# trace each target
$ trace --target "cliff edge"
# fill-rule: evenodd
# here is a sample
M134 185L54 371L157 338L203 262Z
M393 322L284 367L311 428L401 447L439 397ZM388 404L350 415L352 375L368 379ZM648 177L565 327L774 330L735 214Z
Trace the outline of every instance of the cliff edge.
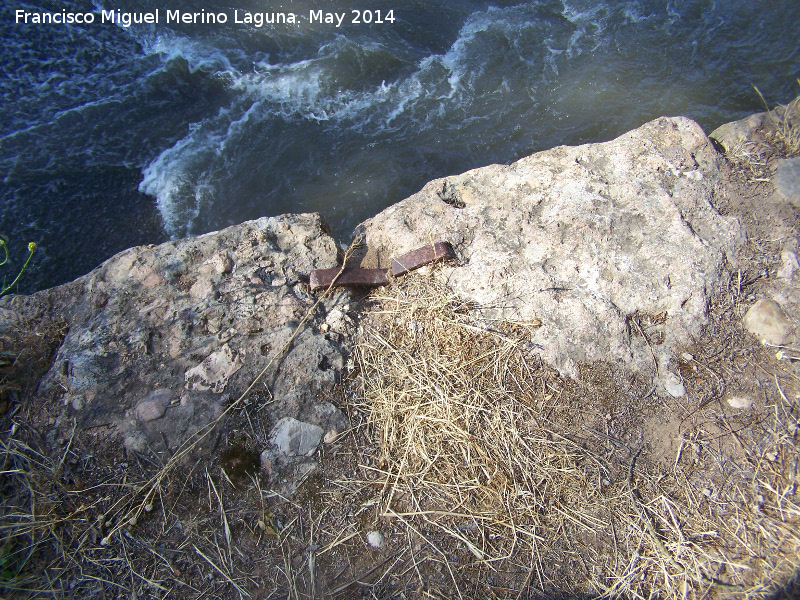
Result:
M58 545L74 546L81 573L69 571L71 589L97 593L117 575L96 571L93 557L119 540L123 549L144 521L148 548L190 538L202 565L224 576L211 584L246 596L233 571L249 569L231 550L231 525L246 552L263 556L263 582L287 577L294 592L343 594L402 552L418 553L430 545L429 566L406 570L389 579L412 595L430 585L452 598L464 583L488 596L485 579L449 566L511 558L524 534L549 575L548 593L637 594L658 588L657 574L682 580L669 593L732 586L767 593L794 563L789 559L767 569L763 551L746 553L734 538L684 537L684 531L723 528L730 503L759 516L770 509L776 518L752 530L759 548L771 545L795 496L798 370L800 179L788 108L723 126L709 137L687 118L659 118L609 142L551 149L506 165L493 165L438 180L358 226L358 245L343 253L320 214L300 214L258 219L198 237L125 250L74 282L30 295L0 298L0 374L4 378L0 408L9 424L5 453L24 482L13 488L18 510L35 511L28 472L44 467L42 498L58 497L70 517L87 526L62 531ZM489 415L444 437L465 436L446 478L437 474L451 440L430 456L418 447L390 457L396 423L423 406L452 400L434 368L427 383L413 380L411 368L457 351L449 339L481 351L463 368L472 368L490 354L515 357L474 372L506 385L511 376L526 405L504 390L492 412L478 401L463 417ZM393 257L440 240L450 241L457 258L403 276L377 295L342 288L311 292L310 272L342 265L387 269ZM507 448L480 449L480 437L490 444L518 435L526 464L532 446L556 452L541 463L542 477L579 477L543 497L530 469L503 471ZM395 375L369 369L364 352L398 351L384 331L398 341L433 330L444 340L420 358L411 344ZM503 498L501 507L476 507L456 494L446 507L414 498L417 482L403 491L400 484L413 462L421 486L463 486L466 495ZM191 537L195 503L180 504L185 488L217 502L224 528L207 538ZM421 323L415 293L439 296L459 334L439 323L428 331ZM132 548L139 573L154 555L170 570L151 587L185 574L196 587L192 558L172 559ZM497 587L521 595L532 585L532 572L498 575ZM507 509L514 533L486 533L484 520ZM791 535L772 547L784 557L798 556ZM8 543L41 535L35 518ZM440 396L399 407L427 385ZM396 398L381 417L365 398ZM652 569L616 571L648 554ZM311 538L294 499L299 493L309 511ZM449 407L425 422L454 425ZM579 545L564 552L558 528L578 527L563 539ZM569 562L587 549L591 572ZM495 435L501 412L515 429ZM661 494L663 506L643 503L642 493ZM688 568L689 538L694 558L711 562ZM777 423L769 436L757 427L774 417ZM163 508L163 528L147 516ZM623 496L635 510L616 514ZM480 388L458 406L485 398ZM454 480L468 469L476 470L467 483ZM569 506L572 487L586 493ZM58 565L60 550L41 559ZM738 497L722 491L735 480ZM132 578L118 565L122 585ZM336 581L346 571L354 583ZM278 545L259 547L265 536ZM627 532L618 540L615 522Z

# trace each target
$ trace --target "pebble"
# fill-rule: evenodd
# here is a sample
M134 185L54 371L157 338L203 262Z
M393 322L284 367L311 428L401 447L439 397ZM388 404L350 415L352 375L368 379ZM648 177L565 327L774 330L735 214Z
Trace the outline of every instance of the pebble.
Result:
M375 530L367 533L367 540L370 546L376 549L380 549L384 546L386 541L384 535L379 531Z
M777 276L791 282L795 274L800 268L800 261L799 261L796 253L785 249L781 254L782 265L777 272Z
M671 397L676 398L683 397L686 393L686 389L679 376L673 373L668 373L664 379L664 387L666 391Z
M760 341L775 345L783 345L788 341L793 329L792 325L779 304L773 300L762 298L755 303L747 312L744 318L743 324L746 330L756 336Z
M735 409L749 409L753 404L752 398L745 396L735 396L727 398L727 402L729 406Z
M800 207L800 157L779 160L773 183L778 194L796 207Z
M136 406L135 413L141 422L148 422L162 417L166 411L166 408L172 399L173 395L172 391L168 389L158 389L149 394L147 397Z
M147 448L147 444L148 444L146 436L140 431L133 430L124 439L124 447L130 452L143 453Z
M83 409L85 403L85 399L83 395L78 394L71 398L71 406L75 411L79 411Z

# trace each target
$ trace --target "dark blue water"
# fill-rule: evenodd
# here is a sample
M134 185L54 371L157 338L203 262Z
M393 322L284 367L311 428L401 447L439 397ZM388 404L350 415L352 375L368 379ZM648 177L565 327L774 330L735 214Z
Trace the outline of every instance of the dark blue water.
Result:
M40 244L33 266L23 279L19 291L29 291L71 280L125 247L210 231L251 218L288 212L320 211L343 241L360 221L418 190L427 180L495 162L507 163L535 151L559 145L607 140L661 115L688 115L707 129L764 108L751 85L756 85L771 103L786 102L800 93L800 2L621 1L455 2L444 0L318 2L117 0L116 4L35 0L6 4L0 10L0 232L10 236L19 261L29 240ZM14 23L17 9L31 13L96 11L96 23L88 25ZM142 13L159 9L160 24L125 26L100 22L100 8ZM165 24L166 10L226 13L228 23ZM258 26L234 22L235 13L296 13L298 23ZM342 26L308 22L311 9L346 13ZM352 8L371 9L373 24L351 24ZM374 23L377 12L393 11L394 22Z

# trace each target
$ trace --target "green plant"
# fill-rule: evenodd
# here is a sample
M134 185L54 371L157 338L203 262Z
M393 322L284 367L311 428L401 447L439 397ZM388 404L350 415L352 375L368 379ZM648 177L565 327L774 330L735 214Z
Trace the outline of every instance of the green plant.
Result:
M26 269L37 247L36 242L30 242L28 245L28 255L24 263L19 272L11 283L6 285L5 276L3 279L3 284L1 289L0 287L0 296L5 294L14 287ZM0 236L0 246L5 254L0 266L4 265L9 261L8 239L4 236Z

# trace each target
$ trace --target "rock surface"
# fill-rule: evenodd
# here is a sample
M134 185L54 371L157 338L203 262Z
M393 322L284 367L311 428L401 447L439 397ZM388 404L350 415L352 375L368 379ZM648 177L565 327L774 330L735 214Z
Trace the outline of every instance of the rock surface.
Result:
M53 367L42 377L37 394L63 409L50 437L62 436L73 422L81 429L109 426L121 436L129 452L172 451L191 435L221 415L227 402L238 397L290 338L315 299L306 292L310 270L338 265L338 249L319 215L296 215L259 219L207 235L122 252L77 281L30 296L3 300L9 314L57 314L68 322L70 328L57 353ZM342 368L349 342L341 333L319 333L327 309L338 311L349 302L349 293L343 292L327 300L284 357L276 361L266 377L253 398L264 402L265 426L286 417L301 419L316 431L345 430L347 420L332 404L319 402L320 392L334 384L336 372Z
M725 265L734 261L735 248L745 239L737 220L719 215L711 203L721 184L721 156L697 124L684 118L661 118L610 142L576 147L560 147L528 157L508 166L494 165L430 183L419 192L365 222L366 248L361 258L363 267L388 266L390 258L435 240L450 240L462 264L443 267L441 274L457 294L492 309L487 316L543 323L531 339L546 360L562 373L576 378L579 364L609 360L653 376L655 354L662 391L666 383L674 395L680 391L675 379L672 352L698 334L707 320L707 302L726 277Z
M748 144L763 142L764 138L760 135L765 123L770 117L770 113L764 113L754 114L740 120L724 124L719 127L712 132L709 137L717 142L725 153L732 153Z
M779 160L774 179L774 183L777 193L784 199L795 207L800 209L800 157Z
M310 457L316 450L322 438L323 431L321 427L286 416L275 424L270 435L270 443L276 447L278 451L288 456L303 456Z

